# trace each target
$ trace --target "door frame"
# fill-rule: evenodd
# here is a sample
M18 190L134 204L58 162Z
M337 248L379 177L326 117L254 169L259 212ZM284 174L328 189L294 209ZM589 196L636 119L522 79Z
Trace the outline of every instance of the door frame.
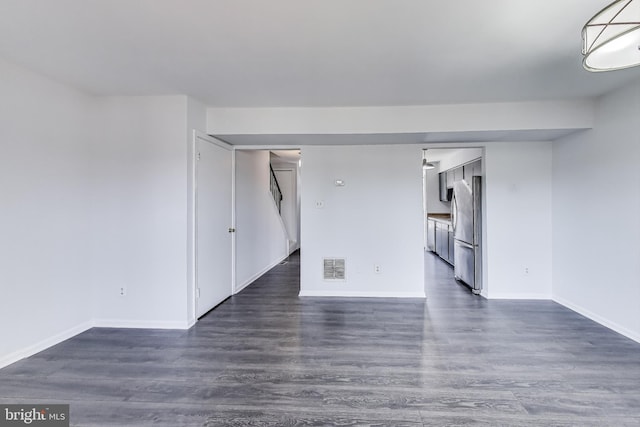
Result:
M481 252L481 260L482 290L480 296L487 298L488 288L488 265L487 228L487 193L486 178L488 169L486 161L487 153L487 143L428 143L422 144L422 149L434 150L441 149L461 150L466 149L481 149L481 170L482 174L481 187L481 224L482 230L480 250ZM426 177L423 177L423 190L424 206L423 215L425 218L423 232L425 236L425 244L427 229L426 213L427 208L426 197ZM426 287L426 275L424 286Z
M188 302L188 327L193 326L197 321L197 242L198 237L197 230L197 176L198 171L197 152L198 139L213 144L231 152L231 207L229 227L235 228L236 219L235 210L235 172L236 164L234 147L203 132L194 129L192 133L192 139L189 145L188 162L188 221L187 250ZM235 249L236 243L235 233L231 233L231 295L235 294L236 284L236 253Z

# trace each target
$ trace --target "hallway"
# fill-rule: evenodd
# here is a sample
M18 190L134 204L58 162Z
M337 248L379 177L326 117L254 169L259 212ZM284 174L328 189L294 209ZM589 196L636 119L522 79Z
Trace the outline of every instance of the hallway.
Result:
M428 301L412 299L299 298L299 251L287 260L214 310L188 331L105 329L95 328L36 355L0 370L0 403L36 402L71 403L71 426L209 426L380 425L437 426L450 425L567 426L640 425L640 345L550 301L489 301L471 294L467 288L452 281L452 270L430 253L425 254Z

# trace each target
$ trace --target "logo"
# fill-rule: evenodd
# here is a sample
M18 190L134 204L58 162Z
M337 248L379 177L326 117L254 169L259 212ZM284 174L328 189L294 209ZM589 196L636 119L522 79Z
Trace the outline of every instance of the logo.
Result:
M14 404L12 405L0 405L0 427L30 426L51 427L69 427L69 404L54 404L50 405L42 404Z

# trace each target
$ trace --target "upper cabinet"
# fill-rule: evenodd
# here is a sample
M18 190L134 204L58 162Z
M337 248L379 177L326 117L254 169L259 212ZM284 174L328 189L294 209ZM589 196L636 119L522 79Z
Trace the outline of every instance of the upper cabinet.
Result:
M439 197L440 201L446 202L447 201L451 201L452 192L452 188L448 188L447 181L447 173L442 171L439 175Z
M448 188L452 189L453 187L454 182L456 182L462 179L463 179L463 166L461 166L454 168L450 169L445 172L446 176L447 184L447 188Z
M473 176L477 176L481 175L481 160L480 159L466 164L462 166L463 170L463 175L462 179L464 179L467 183L471 184L472 178Z
M471 185L472 177L481 175L481 159L476 160L462 165L439 173L439 184L440 192L439 196L441 201L451 201L453 188L454 183L461 180L464 180Z

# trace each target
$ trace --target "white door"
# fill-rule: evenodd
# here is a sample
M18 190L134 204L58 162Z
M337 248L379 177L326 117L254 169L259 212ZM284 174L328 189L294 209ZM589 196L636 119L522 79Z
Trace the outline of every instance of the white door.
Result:
M199 318L232 294L232 235L230 231L232 224L232 151L230 146L212 139L196 137L195 151L196 155L195 165L196 169L195 190L196 217L195 224L196 314Z

